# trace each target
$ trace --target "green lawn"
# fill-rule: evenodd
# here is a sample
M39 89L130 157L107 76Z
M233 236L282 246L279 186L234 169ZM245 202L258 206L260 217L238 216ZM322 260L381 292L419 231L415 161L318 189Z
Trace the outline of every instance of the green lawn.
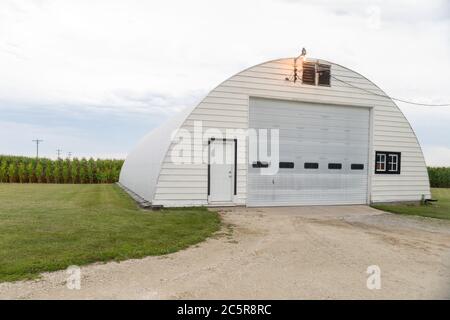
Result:
M41 272L63 269L71 265L81 265L97 261L118 260L171 253L202 241L220 228L219 215L204 208L166 209L156 212L140 210L129 196L115 185L90 185L0 184L0 282L34 278Z
M450 219L450 188L432 188L432 198L438 200L437 202L430 204L426 205L410 204L377 205L373 205L373 207L378 209L390 212L402 214L413 215L443 219Z

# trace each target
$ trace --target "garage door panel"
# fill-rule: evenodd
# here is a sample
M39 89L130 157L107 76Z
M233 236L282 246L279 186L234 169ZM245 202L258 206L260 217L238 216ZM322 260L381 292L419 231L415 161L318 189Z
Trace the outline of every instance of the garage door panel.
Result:
M346 106L342 106L345 109L336 111L334 108L341 106L333 106L329 108L322 104L309 104L321 108L314 110L294 110L290 107L284 108L278 108L279 113L273 114L272 106L266 108L259 106L259 111L255 118L263 121L268 118L273 116L277 119L292 119L292 116L306 120L315 120L332 121L336 120L340 122L351 121L365 121L367 108L356 108L352 114L347 113ZM291 103L290 100L286 102ZM291 102L293 103L298 103L298 102Z
M321 119L325 120L329 119L348 120L354 121L355 120L364 120L365 116L364 111L360 112L356 112L350 115L350 114L343 112L334 112L333 107L329 108L323 108L320 110L313 111L313 110L302 111L298 110L293 112L291 112L289 108L279 108L278 110L281 112L276 115L277 118L289 118L289 116L285 113L289 112L294 115L301 117L303 119ZM261 119L272 115L271 108L261 108L260 106L258 117Z
M321 132L301 133L288 133L280 131L279 135L281 144L286 144L293 141L297 144L302 145L308 145L320 143L323 144L338 144L347 145L352 143L356 143L356 147L366 143L369 138L368 136L361 133L356 133L352 135L346 135L338 133L330 134L325 134ZM327 140L329 141L323 141L330 137L331 135L332 141Z
M334 117L303 117L299 114L294 114L290 116L285 116L283 117L278 114L276 115L265 114L263 115L258 114L256 120L260 123L267 123L267 124L279 122L285 123L288 126L293 127L305 125L319 127L323 126L321 124L326 124L333 128L341 128L346 127L346 123L347 124L353 123L352 128L364 128L364 126L361 122L365 120L364 118L353 118L353 119Z
M285 129L279 132L279 137L285 139L282 141L289 140L294 140L299 143L322 142L325 137L326 139L328 135L333 137L333 142L342 142L346 143L351 142L359 142L364 143L368 140L368 135L362 131L355 131L350 133L344 132L333 131L325 132L319 130L306 132L307 131L300 131L297 129L289 130Z
M249 166L248 171L248 193L247 202L248 206L269 205L299 205L322 204L358 204L367 202L369 123L369 110L365 108L326 105L251 98L250 103L249 121L250 128L261 129L279 129L280 145L280 161L294 162L294 169L279 169L275 175L260 175L260 169ZM319 169L304 169L304 162L314 162L319 164ZM341 169L332 170L327 167L329 163L341 163ZM351 164L363 164L363 170L351 170ZM270 165L279 165L275 163Z
M332 116L339 116L349 118L360 117L364 117L365 111L366 108L355 108L355 112L349 114L342 110L335 109L336 105L328 105L317 103L311 103L308 105L313 105L320 106L320 109L308 110L302 109L292 110L291 106L285 105L279 105L277 110L279 110L283 116L288 112L292 114L298 114L306 116L313 116L320 115L324 114ZM262 101L262 98L251 98L254 100L258 99L258 107L261 114L268 113L272 112L273 105L272 103L276 99L265 99L267 102ZM290 101L276 100L291 103L299 103L294 101Z
M359 124L361 120L351 120L347 121L337 122L337 119L327 120L319 119L315 120L303 119L296 121L292 118L280 119L274 115L272 118L268 117L267 119L256 119L256 122L260 125L265 128L275 128L279 127L279 123L283 123L283 127L289 129L297 129L308 128L312 130L320 128L321 130L334 131L341 131L348 128L351 124L351 130L355 132L359 130L365 133L365 128L363 125Z
M300 145L292 145L288 142L280 144L279 148L282 153L284 151L294 153L301 155L312 155L326 159L331 158L325 155L347 154L351 155L355 154L366 155L367 153L364 147L357 147L350 143L346 144L340 143L311 143ZM294 140L293 143L299 142Z

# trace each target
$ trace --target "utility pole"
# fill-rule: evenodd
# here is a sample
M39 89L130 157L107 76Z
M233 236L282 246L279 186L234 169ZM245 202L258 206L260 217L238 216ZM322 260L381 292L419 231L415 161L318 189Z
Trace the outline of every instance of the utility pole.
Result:
M62 149L58 149L56 150L57 152L57 159L60 159L60 155L63 150Z
M70 160L72 153L73 152L68 152L68 159Z
M31 140L36 143L36 159L38 159L39 155L39 144L45 140L38 139L34 139L36 140Z

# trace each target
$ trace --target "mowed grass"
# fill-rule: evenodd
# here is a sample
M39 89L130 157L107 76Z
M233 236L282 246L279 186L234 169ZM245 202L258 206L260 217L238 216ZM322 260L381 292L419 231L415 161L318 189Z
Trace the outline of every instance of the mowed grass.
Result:
M391 205L387 204L379 205L373 205L373 207L384 211L401 214L414 215L443 219L450 219L450 188L432 188L432 198L439 201L426 205L412 204L395 204Z
M0 184L0 282L36 278L41 272L63 269L71 265L81 265L98 261L119 260L171 253L202 241L220 228L220 221L218 215L203 208L167 209L159 211L147 211L139 209L130 197L115 185Z

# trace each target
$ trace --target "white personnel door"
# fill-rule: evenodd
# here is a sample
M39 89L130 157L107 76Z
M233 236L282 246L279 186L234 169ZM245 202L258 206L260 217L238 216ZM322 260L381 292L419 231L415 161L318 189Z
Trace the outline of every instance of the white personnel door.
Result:
M232 202L233 198L234 190L235 150L235 141L218 139L219 140L211 140L209 148L209 164L210 168L209 181L210 191L209 198L209 202L212 203Z

